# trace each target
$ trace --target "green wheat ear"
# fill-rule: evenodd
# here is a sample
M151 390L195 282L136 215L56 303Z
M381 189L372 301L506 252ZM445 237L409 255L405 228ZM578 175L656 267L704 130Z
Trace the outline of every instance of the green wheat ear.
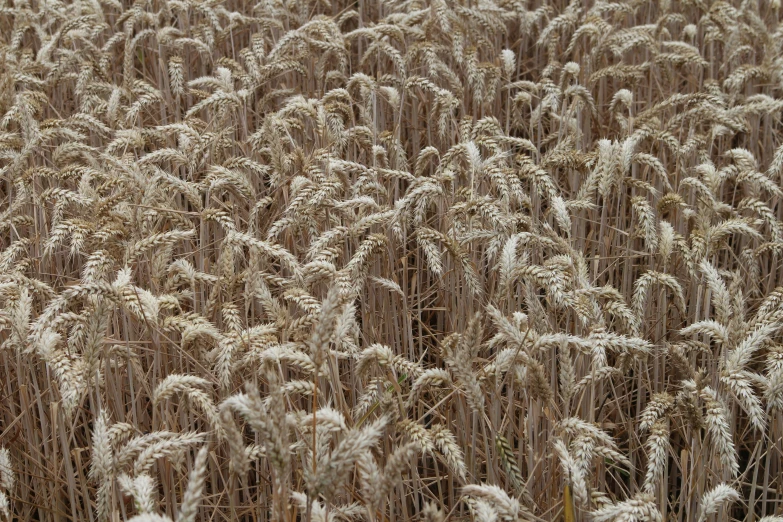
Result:
M510 483L516 492L520 494L523 487L523 481L521 472L515 460L512 448L508 440L498 433L495 438L495 445L500 459Z

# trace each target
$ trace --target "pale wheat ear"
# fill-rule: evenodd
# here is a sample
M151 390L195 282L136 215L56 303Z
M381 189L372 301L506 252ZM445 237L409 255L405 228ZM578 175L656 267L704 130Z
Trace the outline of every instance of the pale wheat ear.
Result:
M12 521L12 499L15 494L15 475L8 449L4 447L0 447L0 514L5 520Z
M665 470L669 452L671 448L669 439L670 433L670 427L668 419L658 419L653 424L646 444L648 455L647 469L645 475L644 483L642 488L645 492L654 493Z
M701 505L698 520L700 522L704 522L708 516L718 511L722 504L738 501L740 497L736 490L725 484L720 484L704 494L701 500Z
M196 518L206 478L207 468L207 460L209 456L209 450L207 446L203 446L199 451L196 457L192 471L190 474L186 492L183 497L182 503L179 509L177 520L179 522L194 522Z

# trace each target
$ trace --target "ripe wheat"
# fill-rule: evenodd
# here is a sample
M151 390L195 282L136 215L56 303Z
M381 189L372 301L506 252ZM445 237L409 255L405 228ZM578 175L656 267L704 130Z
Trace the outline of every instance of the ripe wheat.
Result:
M780 0L595 1L557 0L316 0L243 2L235 0L15 0L0 7L0 498L0 520L55 521L453 522L580 521L779 522L783 521L783 32Z

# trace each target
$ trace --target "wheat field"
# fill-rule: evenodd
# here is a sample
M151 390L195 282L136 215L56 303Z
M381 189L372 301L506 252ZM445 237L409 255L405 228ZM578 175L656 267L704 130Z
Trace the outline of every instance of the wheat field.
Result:
M780 0L572 0L5 0L0 12L0 521L267 522L782 522L783 516L783 34Z

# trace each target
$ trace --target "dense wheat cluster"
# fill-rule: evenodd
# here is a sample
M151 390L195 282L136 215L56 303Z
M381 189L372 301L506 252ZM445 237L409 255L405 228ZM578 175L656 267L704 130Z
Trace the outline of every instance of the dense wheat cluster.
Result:
M530 522L783 521L783 28L779 0L603 1L515 0L5 0L0 17L0 521Z

